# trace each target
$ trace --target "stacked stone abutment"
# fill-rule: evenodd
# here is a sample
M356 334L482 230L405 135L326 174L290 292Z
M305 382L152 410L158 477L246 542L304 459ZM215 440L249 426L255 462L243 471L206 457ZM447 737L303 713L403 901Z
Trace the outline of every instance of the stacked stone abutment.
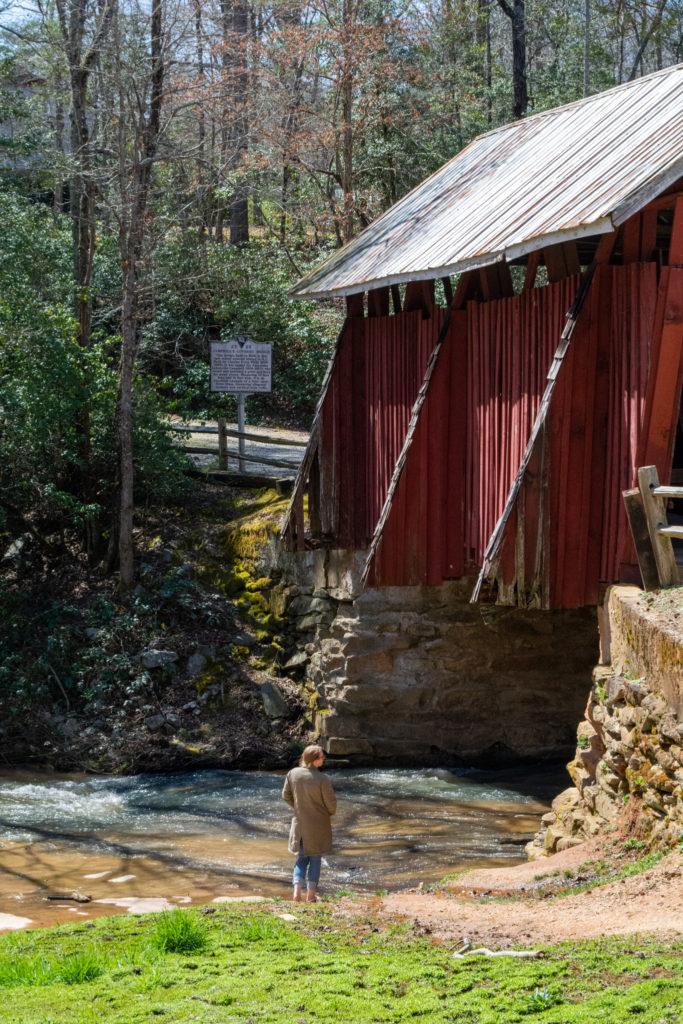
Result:
M302 560L295 588L289 585L285 612L297 636L297 651L283 668L301 681L313 711L312 736L320 740L330 755L362 762L503 765L531 759L558 759L570 753L590 682L590 669L597 656L597 632L594 608L551 613L506 607L470 605L471 580L450 581L439 587L403 587L362 590L357 584L356 566L316 551ZM289 580L296 575L290 566Z
M683 633L679 624L678 595L683 610L683 590L678 588L649 596L636 588L619 586L610 589L601 623L604 648L609 646L609 664L594 668L593 683L583 722L578 726L576 754L567 767L574 785L555 798L551 812L544 816L542 829L526 850L532 859L572 846L601 831L627 824L654 847L667 848L679 840L683 834Z

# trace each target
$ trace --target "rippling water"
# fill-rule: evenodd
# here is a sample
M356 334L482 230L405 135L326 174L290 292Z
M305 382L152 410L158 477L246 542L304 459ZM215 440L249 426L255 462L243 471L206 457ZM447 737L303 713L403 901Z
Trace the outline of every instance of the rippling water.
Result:
M292 863L286 848L290 809L281 801L282 773L202 771L178 775L84 778L16 777L0 779L0 912L18 913L17 902L32 906L33 921L38 903L49 893L81 889L100 899L162 895L196 902L229 892L285 895ZM357 889L393 889L432 882L463 867L524 858L522 845L538 827L539 816L547 809L546 798L561 787L552 783L545 794L539 780L513 773L486 777L475 774L458 776L445 769L332 771L329 772L340 804L334 822L335 852L325 859L323 882L329 892L342 887Z

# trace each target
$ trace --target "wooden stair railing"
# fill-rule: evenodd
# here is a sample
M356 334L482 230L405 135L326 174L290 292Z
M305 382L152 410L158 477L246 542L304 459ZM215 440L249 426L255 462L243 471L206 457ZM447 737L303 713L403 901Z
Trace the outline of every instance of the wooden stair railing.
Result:
M680 575L673 546L672 539L683 539L683 525L668 524L667 501L671 499L683 499L683 487L660 484L656 466L638 468L638 488L627 490L622 492L645 590L650 590L679 585Z

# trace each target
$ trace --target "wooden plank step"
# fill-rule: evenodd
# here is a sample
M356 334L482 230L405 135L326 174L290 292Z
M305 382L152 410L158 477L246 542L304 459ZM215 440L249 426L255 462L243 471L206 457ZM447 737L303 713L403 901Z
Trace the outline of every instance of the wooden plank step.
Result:
M665 485L660 485L660 486L653 488L651 492L655 495L665 498L674 498L683 499L683 487L679 486Z

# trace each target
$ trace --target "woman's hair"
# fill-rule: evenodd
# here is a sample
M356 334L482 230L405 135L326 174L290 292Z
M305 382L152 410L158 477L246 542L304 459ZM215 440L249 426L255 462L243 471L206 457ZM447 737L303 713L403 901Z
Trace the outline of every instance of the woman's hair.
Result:
M300 760L300 766L311 767L316 760L322 755L324 755L324 752L321 746L317 745L308 745L303 751Z

